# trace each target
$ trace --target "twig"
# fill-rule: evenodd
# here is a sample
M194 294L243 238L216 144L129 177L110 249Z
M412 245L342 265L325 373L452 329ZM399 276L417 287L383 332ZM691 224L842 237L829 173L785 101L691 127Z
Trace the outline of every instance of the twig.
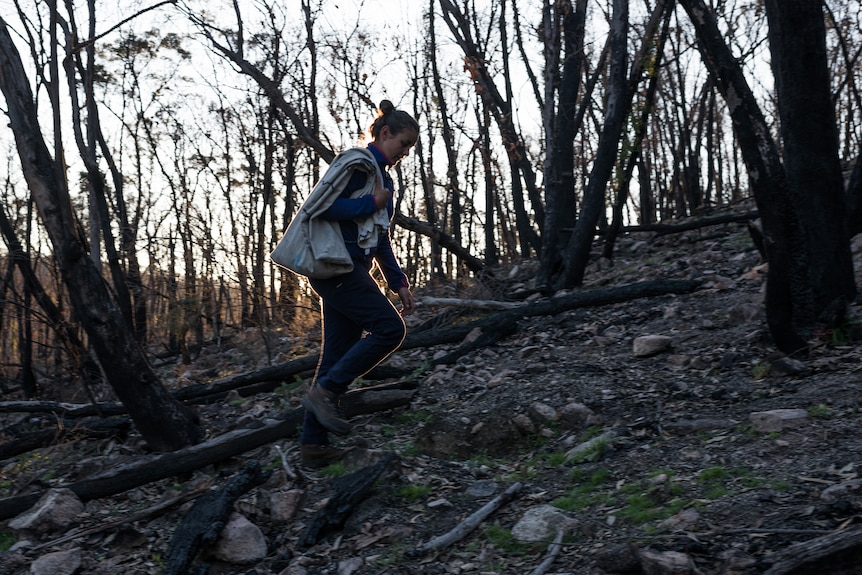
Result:
M563 529L558 530L554 540L548 547L548 555L534 570L530 575L544 575L555 561L561 550L562 546L561 544L565 534L565 530Z
M287 475L290 479L295 481L297 479L297 475L293 472L291 467L288 462L287 457L291 450L292 449L283 450L280 446L276 444L275 448L279 455L281 460L282 465Z
M490 501L449 532L434 539L407 554L411 557L419 557L431 551L445 548L461 540L474 530L483 521L495 511L513 499L518 494L522 487L522 483L516 482L499 495Z

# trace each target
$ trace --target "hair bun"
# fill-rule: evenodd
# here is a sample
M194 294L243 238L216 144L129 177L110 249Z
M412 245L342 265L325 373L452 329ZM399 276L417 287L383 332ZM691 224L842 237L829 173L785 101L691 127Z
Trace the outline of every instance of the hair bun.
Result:
M380 102L379 108L381 115L385 115L390 113L396 109L393 104L389 99L385 99Z

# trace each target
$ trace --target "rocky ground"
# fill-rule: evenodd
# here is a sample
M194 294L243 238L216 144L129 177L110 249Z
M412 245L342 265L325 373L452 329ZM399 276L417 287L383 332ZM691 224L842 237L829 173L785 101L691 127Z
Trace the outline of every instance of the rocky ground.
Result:
M186 491L224 483L253 459L273 471L267 482L244 495L234 508L262 534L265 547L242 566L228 551L205 555L211 574L538 574L690 573L695 574L862 573L862 552L829 553L807 566L792 567L793 561L808 555L811 542L855 533L862 508L860 481L860 344L850 338L854 326L817 335L811 355L802 361L777 355L766 332L763 311L764 267L742 223L658 237L648 234L620 239L614 265L599 260L589 269L586 290L663 278L699 279L704 283L694 293L663 296L521 320L517 334L428 372L422 368L453 346L401 351L389 359L392 365L416 370L419 387L410 407L355 418L356 432L342 442L357 445L343 465L315 471L301 469L293 438L194 472L89 503L69 526L39 533L0 524L1 574L33 573L58 551L64 568L50 573L161 574L170 539L192 502L176 505L135 521L121 521ZM56 486L142 455L142 446L132 438L124 443L110 441L65 443L2 462L2 497L38 486ZM274 392L203 407L200 414L211 436L255 423L270 414L297 407L303 381L295 381ZM313 546L298 545L314 515L337 490L336 478L372 466L391 453L394 458L338 528L326 530ZM205 350L192 366L163 368L165 380L255 370L267 354L253 333L225 348ZM491 289L476 287L457 295L482 301L528 289L536 267L528 262L510 270ZM467 521L508 489L511 495L462 537L433 550L421 548ZM493 312L425 304L411 324L459 316L461 321ZM282 359L317 344L313 330L302 337L286 335L280 340ZM110 520L119 524L61 543L52 543L69 530L102 526ZM655 350L641 353L642 337L651 335Z

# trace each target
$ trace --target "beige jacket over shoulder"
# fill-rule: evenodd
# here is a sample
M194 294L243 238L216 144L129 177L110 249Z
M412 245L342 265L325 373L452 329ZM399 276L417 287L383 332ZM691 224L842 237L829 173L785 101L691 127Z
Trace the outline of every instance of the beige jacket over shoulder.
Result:
M374 177L368 177L365 186L353 193L350 197L360 197L374 192L379 172L377 161L369 149L356 147L348 149L337 155L290 223L281 240L269 257L276 263L304 276L321 279L353 271L353 263L343 239L339 223L318 217L329 208L342 192L356 169L363 170ZM388 216L385 206L366 219L357 221L360 248L375 248L380 229L388 227Z

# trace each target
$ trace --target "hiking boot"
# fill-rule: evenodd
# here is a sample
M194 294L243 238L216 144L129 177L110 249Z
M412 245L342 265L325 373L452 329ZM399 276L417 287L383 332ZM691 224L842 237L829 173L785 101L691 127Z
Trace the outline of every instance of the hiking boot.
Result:
M303 465L313 468L321 468L339 461L354 448L352 447L342 449L329 445L301 444L301 461Z
M320 424L332 432L341 435L347 435L352 429L352 425L340 417L337 408L337 395L333 392L326 390L319 385L315 385L306 392L306 394L301 401L302 406L316 417Z

